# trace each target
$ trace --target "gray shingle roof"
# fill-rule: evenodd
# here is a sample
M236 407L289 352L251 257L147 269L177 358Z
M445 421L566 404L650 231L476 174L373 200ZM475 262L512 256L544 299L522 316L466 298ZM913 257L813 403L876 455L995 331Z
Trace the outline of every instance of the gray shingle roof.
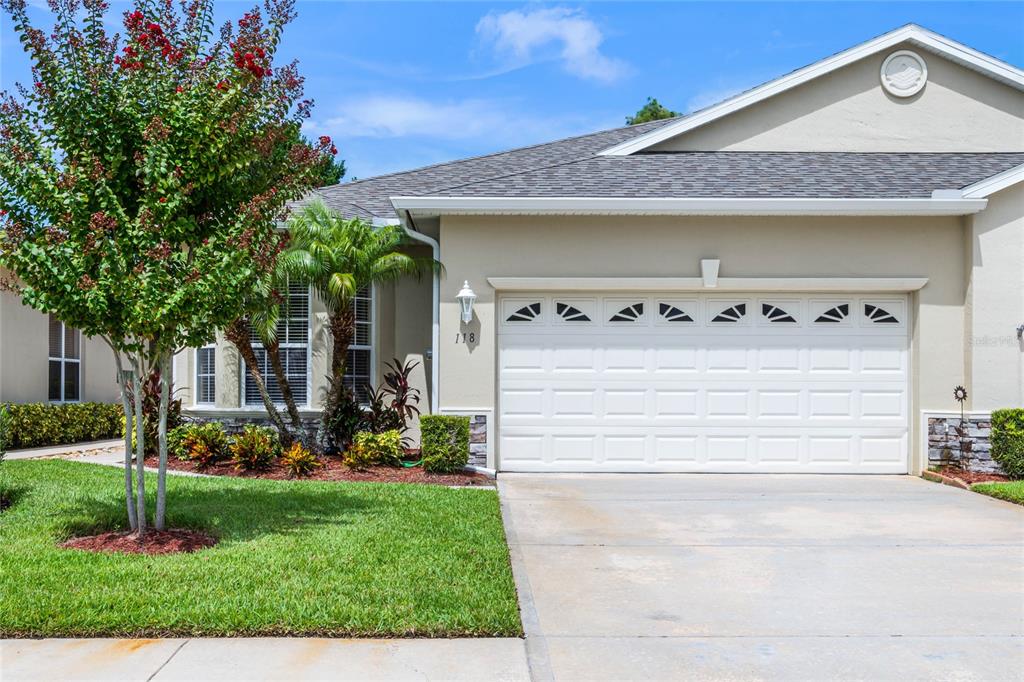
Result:
M619 128L554 142L322 188L313 194L347 217L395 218L389 198L395 196L502 197L544 197L797 198L928 198L936 189L959 189L1023 163L1024 153L866 153L844 152L690 152L644 153L627 156L598 156L597 152L678 119L670 119L636 126Z
M765 198L929 198L935 189L959 189L1023 163L1024 153L860 153L838 152L679 152L617 156L596 156L571 163L440 189L434 193L444 196L579 197Z
M660 121L608 130L483 156L469 158L322 188L313 193L308 199L319 197L329 206L347 217L395 217L389 199L393 196L435 195L445 188L473 182L500 178L514 174L591 157L603 150L678 119L666 119Z

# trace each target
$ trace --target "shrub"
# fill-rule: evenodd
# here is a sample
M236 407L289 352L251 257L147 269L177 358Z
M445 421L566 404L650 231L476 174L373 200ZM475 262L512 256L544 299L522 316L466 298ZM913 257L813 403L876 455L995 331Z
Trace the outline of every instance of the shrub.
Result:
M10 440L10 414L6 405L0 404L0 461L2 461L9 446Z
M272 464L274 459L281 454L281 447L277 431L272 428L249 425L245 427L242 433L236 435L230 445L230 449L236 469L253 471L268 469Z
M415 361L410 361L404 364L396 358L391 362L385 364L388 370L385 374L381 386L375 390L369 386L369 410L366 417L368 430L378 433L394 429L404 434L408 429L408 420L420 414L418 407L420 400L420 391L411 385L409 378L419 363Z
M159 411L161 388L160 372L154 370L142 384L142 403L143 425L145 440L145 456L158 455L159 445L158 439L159 433ZM169 387L169 396L167 420L167 427L168 433L182 424L181 407L181 400L174 398L173 382ZM127 391L129 400L134 410L134 396L130 386ZM124 434L123 427L126 419L122 417L122 438ZM133 434L133 448L135 443Z
M424 467L426 471L447 473L459 470L467 464L469 456L469 417L449 415L425 415L420 418L421 438L421 450Z
M173 429L168 435L168 452L179 459L191 461L201 468L206 467L213 463L224 459L228 456L229 438L220 423L215 422L196 424L186 424Z
M349 391L345 389L339 399L340 403L331 410L329 405L324 404L323 421L324 440L322 446L327 453L334 454L347 451L352 443L355 435L364 427L365 417L363 410Z
M366 431L360 432L355 435L354 442L342 459L346 465L354 469L361 469L374 465L400 466L402 454L401 435L398 430L392 430L377 434Z
M287 450L281 456L281 462L286 468L290 477L304 477L312 474L315 469L323 466L319 459L315 453L303 447L301 443L296 442Z
M1024 408L1009 408L993 411L991 418L992 429L991 434L991 455L1001 466L1006 475L1014 479L1024 479Z
M79 403L52 404L44 403L8 404L9 424L9 448L27 448L58 445L123 437L123 410L120 404L94 403Z

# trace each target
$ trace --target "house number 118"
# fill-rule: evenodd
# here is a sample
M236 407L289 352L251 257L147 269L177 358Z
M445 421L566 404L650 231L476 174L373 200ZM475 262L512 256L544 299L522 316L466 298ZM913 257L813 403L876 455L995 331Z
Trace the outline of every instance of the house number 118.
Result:
M476 336L475 332L470 332L468 333L457 333L455 343L459 344L460 343L476 343Z

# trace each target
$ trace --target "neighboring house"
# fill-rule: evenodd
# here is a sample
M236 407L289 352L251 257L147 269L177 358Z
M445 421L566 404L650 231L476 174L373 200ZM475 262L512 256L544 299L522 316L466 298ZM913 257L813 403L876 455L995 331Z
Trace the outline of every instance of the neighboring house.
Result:
M968 387L968 410L982 418L991 409L1024 404L1024 349L1017 330L1024 312L1024 71L911 24L691 115L320 189L319 196L341 214L373 221L400 221L428 254L434 243L447 271L439 283L411 280L375 290L360 308L361 343L353 352L353 385L379 379L382 362L393 357L423 361L420 384L432 411L473 415L475 461L506 471L676 471L914 473L927 464L929 433L946 429L940 420L958 410L952 388ZM194 415L255 416L261 409L232 347L222 342L178 357L175 376ZM290 363L311 408L324 390L328 351L324 312L315 299L289 326ZM470 322L462 323L456 295L466 280L477 296Z

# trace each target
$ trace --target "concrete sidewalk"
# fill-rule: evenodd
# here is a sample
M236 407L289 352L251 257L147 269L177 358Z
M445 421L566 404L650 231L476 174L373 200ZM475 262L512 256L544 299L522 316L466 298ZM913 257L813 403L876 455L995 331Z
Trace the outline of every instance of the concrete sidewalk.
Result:
M12 460L63 457L74 458L84 457L89 458L108 455L112 452L120 457L120 461L123 463L124 439L113 439L97 441L13 450L8 451L5 457L6 460Z
M247 680L530 680L523 641L519 639L403 639L379 640L295 638L232 639L57 639L0 641L0 679L4 682L41 681L156 681Z

